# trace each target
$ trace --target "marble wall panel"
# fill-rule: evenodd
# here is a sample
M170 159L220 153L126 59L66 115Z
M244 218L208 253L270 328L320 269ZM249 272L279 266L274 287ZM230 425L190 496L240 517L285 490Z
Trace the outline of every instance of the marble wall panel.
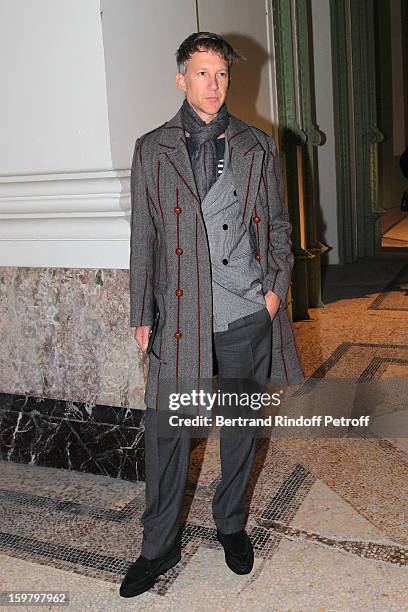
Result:
M129 313L128 270L48 268L28 268L2 267L0 271L0 392L69 400L93 404L144 409L144 371L133 336L134 330L129 327Z
M83 471L134 481L144 479L144 397L145 364L140 359L129 318L128 270L2 267L0 271L0 458L4 460Z

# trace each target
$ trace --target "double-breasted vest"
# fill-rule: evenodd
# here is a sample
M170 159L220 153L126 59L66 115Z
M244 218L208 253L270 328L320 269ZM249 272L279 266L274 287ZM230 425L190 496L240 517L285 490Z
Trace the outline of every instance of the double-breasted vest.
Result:
M254 256L254 249L245 225L242 220L241 206L234 183L234 178L230 161L228 141L229 129L227 129L225 140L224 165L222 174L212 186L201 203L201 207L206 228L210 252L212 277L213 307L213 332L225 331L231 322L265 308L265 302L262 289L262 270L259 263Z
M209 380L213 375L213 308L211 259L207 233L199 196L195 184L179 110L170 121L137 139L132 162L131 180L130 301L130 326L152 325L156 303L160 316L149 360L149 369L144 402L151 408L157 407L158 388L167 381L171 386L184 379ZM287 311L287 297L294 258L291 250L290 225L284 199L279 156L273 139L263 131L231 115L227 137L234 185L240 205L239 213L251 242L251 253L260 267L263 291L272 290L280 297L280 306L271 326L272 348L270 377L272 382L282 386L301 383L305 378Z

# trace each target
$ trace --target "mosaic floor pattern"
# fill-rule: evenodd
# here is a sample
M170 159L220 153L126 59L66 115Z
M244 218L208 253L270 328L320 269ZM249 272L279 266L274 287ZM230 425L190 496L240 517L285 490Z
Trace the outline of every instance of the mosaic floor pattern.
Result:
M210 503L219 479L218 439L200 440L192 451L182 526L182 561L159 580L149 592L127 601L118 597L118 586L128 566L138 557L141 541L140 519L144 506L144 484L69 470L2 462L0 476L1 517L0 532L0 590L69 591L69 610L248 610L265 611L336 610L407 610L408 592L408 440L403 438L383 439L348 439L260 439L248 495L248 531L255 549L254 571L247 576L236 576L225 566L223 550L216 539ZM396 285L389 279L381 286L354 297L329 301L325 308L312 311L312 321L294 325L308 373L317 378L342 376L351 380L376 380L387 375L406 377L408 360L407 311L391 312L369 306L382 294L404 292L403 284ZM390 278L398 278L404 268L402 260L396 263ZM35 606L32 610L53 609Z

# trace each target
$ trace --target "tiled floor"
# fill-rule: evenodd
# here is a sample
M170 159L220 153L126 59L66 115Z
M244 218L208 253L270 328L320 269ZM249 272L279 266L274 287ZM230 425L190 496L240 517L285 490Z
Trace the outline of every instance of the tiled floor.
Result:
M408 610L408 442L407 438L296 439L280 438L259 440L257 457L248 494L248 530L255 549L255 568L249 576L236 576L225 565L223 552L215 537L215 528L211 514L211 501L219 476L219 452L217 439L202 440L192 451L189 480L185 501L182 562L162 577L151 591L131 600L121 599L116 590L129 564L138 557L141 539L140 518L143 511L144 484L51 468L3 462L0 477L1 514L0 547L1 590L69 591L69 610L237 610L275 611L331 610ZM308 374L319 378L340 376L354 381L408 376L408 300L405 261L400 255L381 258L332 271L326 279L325 308L311 311L312 321L294 324Z
M386 210L386 212L381 215L380 219L381 227L381 231L383 235L392 227L400 221L406 217L406 213L400 210L400 206L397 206Z
M399 209L394 208L386 212L382 217L382 233L383 231L382 244L383 247L401 248L408 248L408 218L407 213L403 212Z

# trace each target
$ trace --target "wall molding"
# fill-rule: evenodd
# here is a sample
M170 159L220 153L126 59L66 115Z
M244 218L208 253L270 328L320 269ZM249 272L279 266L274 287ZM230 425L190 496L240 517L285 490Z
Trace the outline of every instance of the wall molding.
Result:
M0 266L61 267L86 267L128 268L129 260L130 216L130 170L105 170L100 171L8 176L0 177Z
M0 177L0 219L20 219L24 214L26 218L36 218L40 216L48 218L79 216L83 217L122 213L130 210L129 170L118 171L80 172L69 173L33 175L7 176Z

